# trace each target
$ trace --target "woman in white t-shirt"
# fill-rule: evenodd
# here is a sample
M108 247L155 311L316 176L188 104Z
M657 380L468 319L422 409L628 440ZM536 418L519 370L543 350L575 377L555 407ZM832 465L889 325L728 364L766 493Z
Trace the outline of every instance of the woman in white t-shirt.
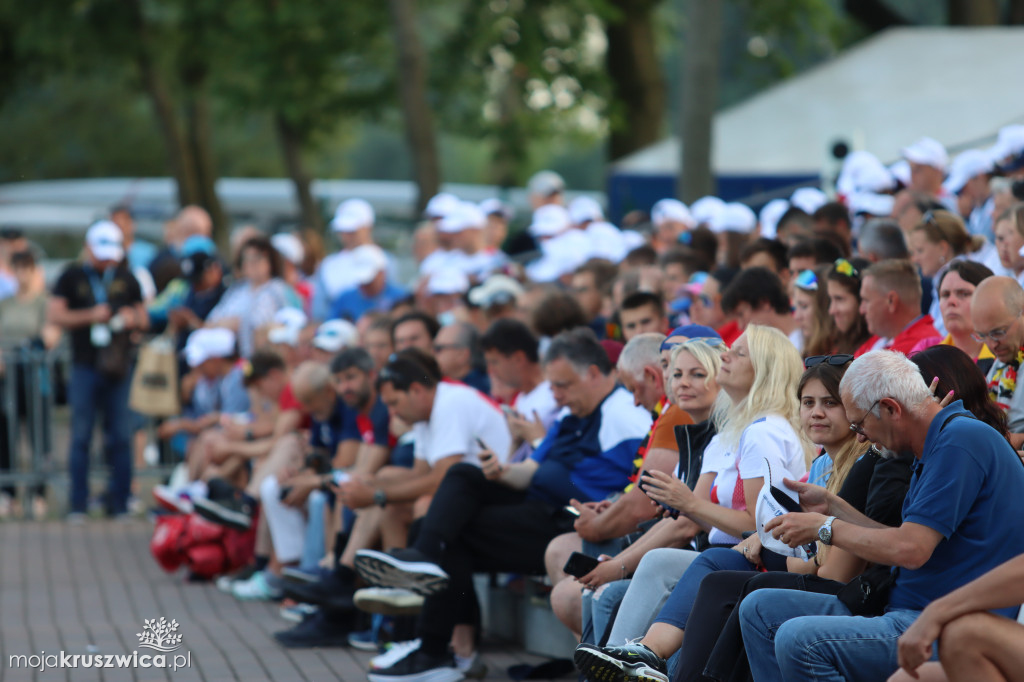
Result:
M719 432L705 450L701 474L694 491L672 475L651 471L643 480L645 491L656 502L671 507L709 531L709 544L730 547L738 543L743 533L755 530L754 509L769 466L774 480L784 477L800 479L806 471L813 449L800 428L797 388L804 368L799 354L783 333L773 328L751 324L724 354L716 380L721 389L713 417ZM687 549L662 548L648 552L639 563L607 641L621 642L643 635L675 585L698 553ZM577 651L577 661L585 675L591 665L607 665L608 659L599 648L584 644Z

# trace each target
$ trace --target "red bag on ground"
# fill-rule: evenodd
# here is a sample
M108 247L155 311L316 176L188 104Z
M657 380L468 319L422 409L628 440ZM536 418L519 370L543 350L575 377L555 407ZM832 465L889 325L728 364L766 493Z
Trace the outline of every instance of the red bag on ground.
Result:
M173 572L185 563L195 576L211 578L237 570L249 564L254 556L256 532L256 519L247 531L239 531L215 524L193 513L189 515L166 515L158 517L155 530L150 545L151 551L160 566L167 572Z
M151 552L159 565L167 572L173 572L184 563L185 557L181 544L181 540L186 530L187 522L187 517L182 515L165 515L157 517L156 526L150 545Z
M207 543L191 547L186 552L186 561L193 575L211 578L215 577L227 571L227 557L224 547L219 543Z

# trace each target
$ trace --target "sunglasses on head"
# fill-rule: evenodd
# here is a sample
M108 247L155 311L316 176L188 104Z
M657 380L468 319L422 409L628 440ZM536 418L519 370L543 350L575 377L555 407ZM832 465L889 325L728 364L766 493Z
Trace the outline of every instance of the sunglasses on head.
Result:
M807 357L804 361L805 370L806 369L825 363L831 366L841 367L852 361L855 357L850 354L836 354L832 355L819 355Z
M859 276L859 271L855 268L851 262L844 258L840 258L835 261L834 266L834 270L839 274L850 277L855 277Z
M802 270L797 276L795 280L795 285L801 289L815 291L818 289L818 281L815 272L811 270Z

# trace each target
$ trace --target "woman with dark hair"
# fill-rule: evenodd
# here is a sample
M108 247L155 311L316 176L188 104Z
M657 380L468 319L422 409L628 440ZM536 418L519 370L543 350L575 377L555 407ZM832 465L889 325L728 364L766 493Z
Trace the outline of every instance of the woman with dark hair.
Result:
M302 308L301 300L295 293L280 277L282 270L279 254L267 238L260 236L251 238L244 243L239 250L236 266L241 278L227 290L206 319L207 326L226 327L236 332L241 356L247 358L255 351L254 331L271 323L277 311L285 307Z
M825 283L829 267L819 267L813 270L803 270L793 280L792 304L794 310L793 315L803 335L803 346L802 353L804 357L828 354L834 350L836 332L834 320L828 313L830 299Z
M1009 439L1007 416L990 397L985 376L968 355L956 347L947 345L937 345L914 354L910 358L920 369L922 375L927 382L932 382L937 378L937 385L933 387L933 391L938 397L962 400L964 407L982 421L990 425Z
M828 313L832 318L836 331L834 352L852 355L871 335L867 328L866 320L859 310L860 304L860 288L863 269L869 264L861 259L838 259L827 274L827 291L829 300Z
M986 278L993 276L992 271L983 264L966 260L953 261L940 277L937 291L940 309L944 325L949 333L944 338L936 336L923 340L912 349L911 354L939 344L953 346L961 350L974 359L982 373L986 373L994 361L994 356L984 343L974 339L971 317L971 301L977 285Z

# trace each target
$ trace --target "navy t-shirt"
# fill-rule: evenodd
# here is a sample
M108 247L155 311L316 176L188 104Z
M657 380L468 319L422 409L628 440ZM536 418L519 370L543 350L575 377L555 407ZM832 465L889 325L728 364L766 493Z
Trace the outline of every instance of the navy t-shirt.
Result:
M369 414L365 415L361 412L351 408L347 409L343 426L341 440L357 440L367 444L375 444L387 447L392 443L389 430L389 416L388 409L378 397Z
M329 419L324 421L312 420L311 427L310 444L314 447L325 448L330 454L332 458L336 453L339 445L345 438L345 426L348 413L352 412L340 398L336 398L334 411Z
M1024 552L1024 536L1019 532L1018 523L1024 516L1024 465L1007 441L999 433L964 409L961 401L956 401L939 412L929 427L921 459L914 462L912 479L903 507L903 521L924 525L942 534L943 538L923 566L917 570L899 569L890 597L890 608L921 610L931 602ZM995 611L1009 618L1016 618L1018 607Z

